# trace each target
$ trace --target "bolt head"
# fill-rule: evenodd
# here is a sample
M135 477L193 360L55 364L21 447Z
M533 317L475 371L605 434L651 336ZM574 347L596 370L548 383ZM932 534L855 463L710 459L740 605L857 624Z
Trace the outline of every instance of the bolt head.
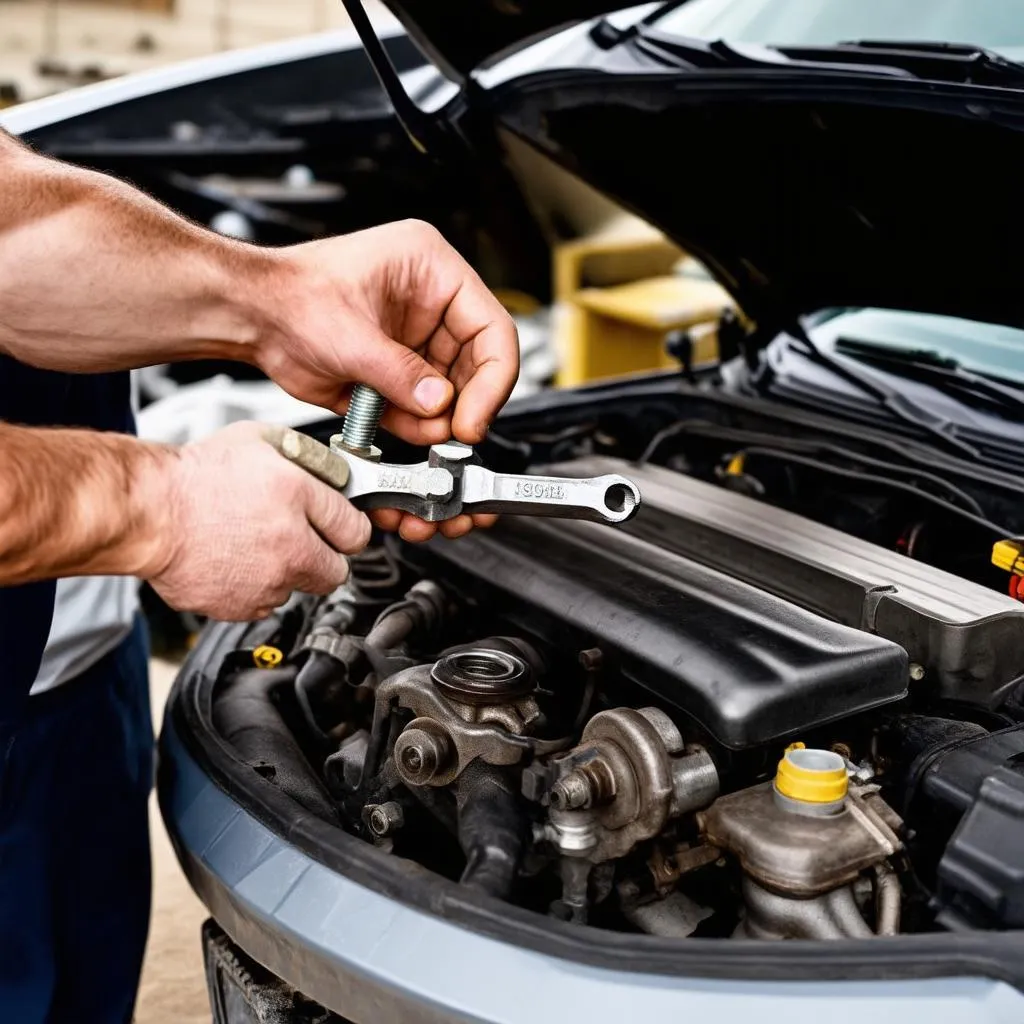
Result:
M402 732L395 744L394 757L399 773L407 784L418 786L427 785L447 769L451 755L451 746L449 738L440 728L429 728L417 727L415 721Z
M569 772L555 783L550 789L549 800L552 807L558 810L569 810L589 807L592 800L592 794L589 777L577 770Z
M390 801L383 804L375 805L368 805L364 810L364 815L367 825L372 833L379 838L383 838L391 834L404 824L404 813L401 805L394 801Z

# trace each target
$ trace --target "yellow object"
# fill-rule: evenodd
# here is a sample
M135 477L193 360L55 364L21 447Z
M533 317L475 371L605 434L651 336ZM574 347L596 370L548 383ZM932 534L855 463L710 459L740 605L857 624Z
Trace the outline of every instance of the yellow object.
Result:
M254 649L252 655L255 665L260 668L271 668L275 667L281 663L284 656L282 650L270 645L260 645Z
M847 795L848 779L845 765L841 757L829 751L808 749L801 744L792 744L786 751L778 766L774 784L778 792L791 799L807 803L822 804L834 803L841 800Z
M723 291L715 282L676 275L665 275L605 288L583 288L567 303L572 313L571 327L562 337L562 359L558 380L561 386L571 386L593 380L652 370L678 368L678 361L665 351L665 341L669 332L716 320L730 302ZM717 357L717 339L714 332L707 332L694 344L693 365L712 363Z
M678 367L678 363L664 352L665 337L670 331L696 327L694 363L713 362L717 357L717 332L714 325L723 309L733 304L726 291L705 276L686 273L685 254L656 229L630 216L612 220L596 233L554 246L553 256L555 304L554 336L560 363L556 385L568 387L615 376Z
M541 304L535 297L521 291L513 289L495 288L494 295L510 314L517 315L530 315L536 313L541 308Z
M738 476L744 473L745 456L741 453L733 456L728 464L726 468L726 474ZM805 746L801 743L790 745L788 749L801 749Z
M1024 576L1024 540L1014 539L1007 539L996 542L993 547L991 561L996 567L1020 576Z

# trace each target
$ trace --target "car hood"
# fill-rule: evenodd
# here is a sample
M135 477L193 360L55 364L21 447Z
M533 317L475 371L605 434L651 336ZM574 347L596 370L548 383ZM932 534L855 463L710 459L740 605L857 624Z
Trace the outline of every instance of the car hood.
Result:
M863 306L907 310L1024 327L1024 291L1019 280L1024 258L1024 192L1019 185L1024 161L1024 73L1005 84L939 81L894 67L832 66L761 47L724 66L699 52L720 45L673 39L647 27L623 33L573 31L528 45L526 38L570 20L606 13L615 5L586 0L387 0L390 7L434 57L462 72L520 42L519 49L474 75L466 94L472 106L647 220L704 261L752 320L766 332L795 328L802 316L833 306Z
M435 63L447 72L462 77L488 59L520 43L530 37L573 22L598 16L623 7L623 3L606 0L471 0L385 0L387 5L414 39L421 45Z

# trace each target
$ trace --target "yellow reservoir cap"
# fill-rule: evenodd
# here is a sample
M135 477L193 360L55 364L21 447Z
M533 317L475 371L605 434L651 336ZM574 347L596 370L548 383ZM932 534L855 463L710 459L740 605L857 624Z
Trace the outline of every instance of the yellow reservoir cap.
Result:
M253 650L252 655L254 663L257 667L267 669L276 667L283 661L284 657L283 652L276 647L269 645L259 645Z
M1003 539L994 544L991 558L992 564L999 568L1017 575L1024 576L1024 541L1017 539Z
M788 748L778 766L775 781L775 789L784 796L800 802L812 804L831 804L844 800L848 789L848 780L845 760L833 751L805 748L801 745L795 744Z

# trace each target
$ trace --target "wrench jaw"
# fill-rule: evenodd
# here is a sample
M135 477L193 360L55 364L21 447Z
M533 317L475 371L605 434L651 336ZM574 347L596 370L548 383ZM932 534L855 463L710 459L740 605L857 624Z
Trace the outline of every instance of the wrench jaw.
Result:
M386 508L409 512L428 521L440 521L451 517L453 506L462 507L454 476L448 469L425 462L409 465L396 465L370 461L332 442L332 452L345 461L349 468L349 480L341 492L358 508L365 511Z

